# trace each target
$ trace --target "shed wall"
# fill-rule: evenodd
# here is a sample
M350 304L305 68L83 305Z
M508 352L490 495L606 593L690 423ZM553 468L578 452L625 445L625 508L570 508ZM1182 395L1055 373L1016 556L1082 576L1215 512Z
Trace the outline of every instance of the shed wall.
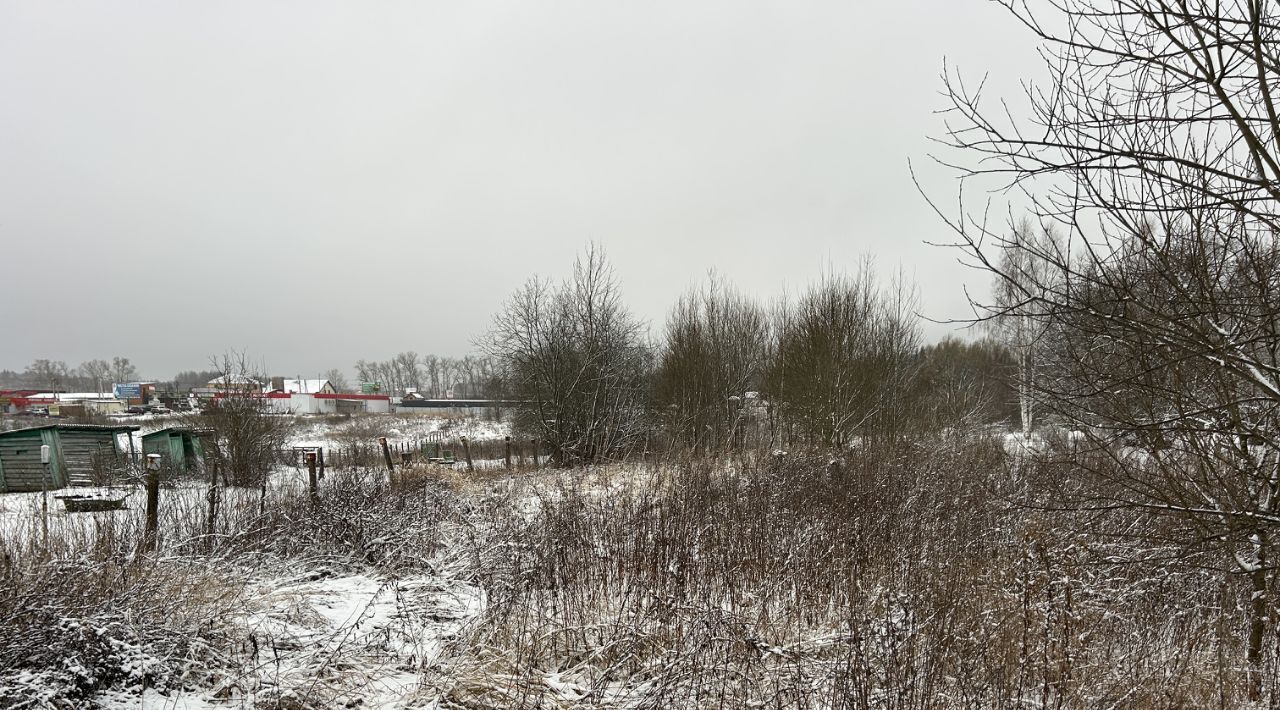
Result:
M93 485L96 468L101 465L114 463L116 451L114 433L98 431L62 431L58 434L61 441L61 451L63 459L65 480L63 485Z
M3 462L4 484L3 491L8 492L19 492L40 491L43 487L56 488L51 471L47 482L45 467L40 460L40 448L43 442L40 430L28 433L14 434L0 438L0 458Z

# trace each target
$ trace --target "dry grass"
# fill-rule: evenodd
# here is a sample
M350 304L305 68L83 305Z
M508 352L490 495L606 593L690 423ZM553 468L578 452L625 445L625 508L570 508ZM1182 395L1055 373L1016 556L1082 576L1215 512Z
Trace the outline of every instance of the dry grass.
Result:
M468 473L423 467L399 473L391 484L379 469L331 474L314 502L296 479L277 482L264 503L258 491L228 491L212 535L207 529L205 492L198 486L165 491L160 555L138 555L138 511L114 517L60 516L46 548L34 524L11 529L0 545L0 593L10 601L0 612L0 664L20 680L0 681L0 705L9 706L41 687L46 707L84 707L102 688L208 688L254 672L257 648L229 619L254 604L249 592L280 571L365 570L467 581L485 589L489 605L477 622L449 639L438 659L418 660L422 686L404 703L447 707L812 708L1092 708L1239 707L1241 703L1241 587L1185 557L1173 564L1146 562L1164 551L1125 532L1140 521L1116 512L1083 521L1021 505L1052 489L1062 471L1048 466L1018 468L989 440L963 440L852 451L837 460L807 455L618 465L581 470ZM260 696L260 707L319 707L337 691L302 703L298 695ZM325 667L358 674L358 667L334 657ZM1277 696L1274 663L1267 668L1267 698Z
M1232 707L1239 703L1240 618L1222 603L1233 594L1214 573L1106 562L1145 555L1108 533L1126 520L1099 520L1087 531L1061 518L1008 503L1028 494L996 446L980 440L946 448L857 451L838 461L815 457L711 462L550 475L496 492L487 488L484 546L502 552L482 560L491 602L483 621L424 688L422 698L440 699L447 707L783 707L787 708Z
M266 578L322 571L372 569L397 572L427 569L440 546L439 520L457 508L441 481L424 475L390 489L379 474L362 472L330 475L322 495L313 501L302 487L288 483L270 488L265 504L257 490L226 489L213 534L208 534L206 490L188 483L162 491L160 553L139 553L142 536L139 497L131 497L133 509L114 514L50 515L50 536L46 545L36 514L20 525L9 525L0 545L0 629L0 667L8 669L0 684L0 707L91 707L96 694L103 690L208 689L253 667L257 644L236 621L254 606L253 592ZM24 511L9 509L10 517Z

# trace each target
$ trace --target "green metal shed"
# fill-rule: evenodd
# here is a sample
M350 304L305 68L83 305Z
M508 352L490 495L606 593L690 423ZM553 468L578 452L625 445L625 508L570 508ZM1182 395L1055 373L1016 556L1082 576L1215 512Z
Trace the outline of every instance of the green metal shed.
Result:
M201 439L208 432L187 427L171 427L164 429L142 435L142 448L144 454L161 454L163 464L174 469L191 469L204 459L204 448Z
M95 471L105 464L117 462L122 457L116 442L116 435L136 431L139 427L59 424L51 424L0 433L0 492L19 492L61 488L71 485L92 485ZM47 467L41 463L41 448L44 444L50 446L50 462Z

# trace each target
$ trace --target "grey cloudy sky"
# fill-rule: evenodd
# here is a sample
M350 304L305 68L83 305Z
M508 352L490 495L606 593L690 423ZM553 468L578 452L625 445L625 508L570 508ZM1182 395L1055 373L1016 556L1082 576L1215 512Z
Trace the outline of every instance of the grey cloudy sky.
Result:
M990 69L1001 86L1014 87L1033 59L1028 37L984 0L628 2L606 0L481 2L48 2L0 0L0 260L7 296L0 301L0 367L21 368L37 357L69 361L125 354L152 378L207 366L210 356L235 347L262 358L272 372L308 374L406 350L464 355L502 300L531 274L563 276L588 239L602 243L615 265L629 305L657 329L677 296L712 269L765 300L874 253L885 272L902 265L921 285L924 312L936 318L964 314L962 283L985 290L982 278L956 265L954 254L921 243L947 235L910 183L907 160L923 161L940 126L940 72L944 58L977 75ZM929 168L927 186L945 198L955 194L945 172Z

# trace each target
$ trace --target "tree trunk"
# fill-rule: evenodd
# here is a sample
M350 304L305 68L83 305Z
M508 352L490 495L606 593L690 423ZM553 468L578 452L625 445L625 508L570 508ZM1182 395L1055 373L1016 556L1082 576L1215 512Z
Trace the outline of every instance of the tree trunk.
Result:
M218 478L218 472L219 466L216 459L210 465L211 475L208 493L208 517L206 529L206 535L211 536L216 532L216 519L219 499ZM212 545L212 539L210 539L210 545Z
M1262 699L1262 677L1263 649L1268 613L1268 600L1266 560L1264 539L1260 532L1253 536L1254 553L1253 568L1249 573L1250 586L1249 621L1249 628L1247 654L1247 687L1248 699L1253 703Z

